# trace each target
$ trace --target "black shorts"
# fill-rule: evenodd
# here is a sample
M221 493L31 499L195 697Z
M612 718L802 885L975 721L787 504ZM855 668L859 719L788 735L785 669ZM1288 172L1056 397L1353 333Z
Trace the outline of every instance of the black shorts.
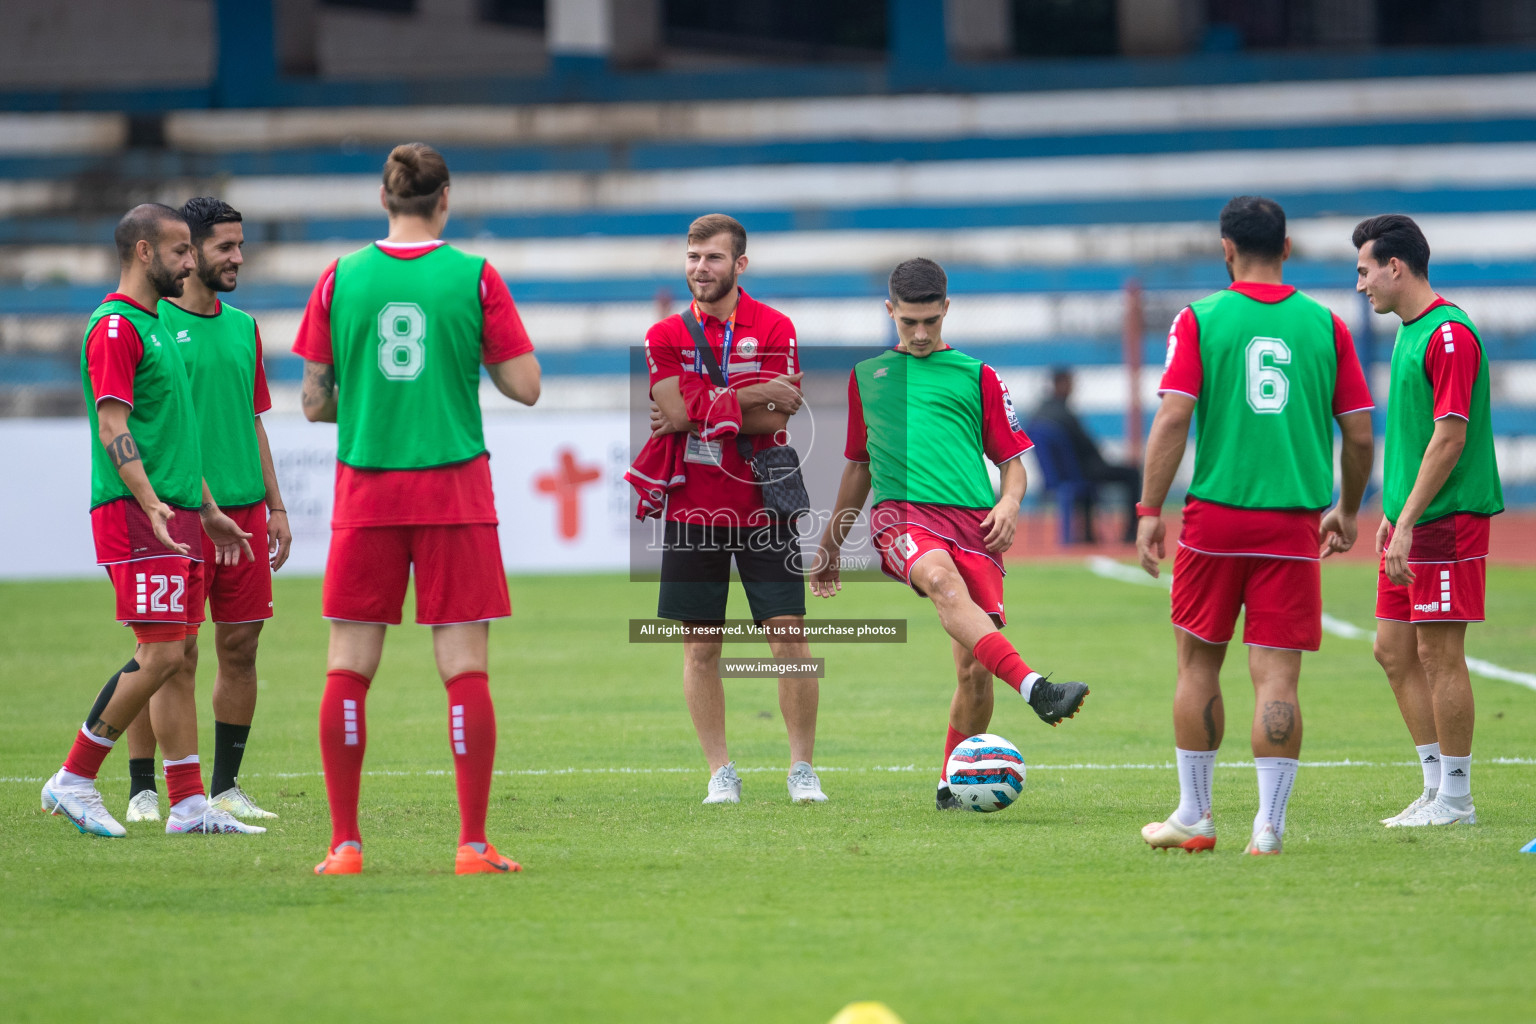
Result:
M733 555L754 621L759 624L776 616L805 615L804 579L799 538L791 526L780 523L757 527L719 526L671 521L666 521L657 617L690 623L713 624L725 621Z

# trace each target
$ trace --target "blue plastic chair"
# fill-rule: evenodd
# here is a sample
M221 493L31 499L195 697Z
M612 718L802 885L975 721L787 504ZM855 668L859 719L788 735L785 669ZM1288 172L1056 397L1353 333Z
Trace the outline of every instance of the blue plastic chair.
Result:
M1094 494L1095 487L1082 471L1066 431L1054 421L1038 419L1027 424L1026 432L1035 445L1034 451L1044 477L1044 493L1054 499L1058 507L1058 529L1059 543L1065 546L1073 543L1074 533L1073 525L1074 511L1083 501Z

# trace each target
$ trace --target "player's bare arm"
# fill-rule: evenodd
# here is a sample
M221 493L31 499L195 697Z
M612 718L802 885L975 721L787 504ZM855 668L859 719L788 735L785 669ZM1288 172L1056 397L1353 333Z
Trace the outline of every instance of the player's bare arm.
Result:
M268 439L261 417L256 416L255 425L260 461L265 488L265 501L268 507L267 544L267 553L272 570L276 571L286 562L289 556L292 540L290 523L281 494Z
M1447 415L1437 420L1412 489L1396 522L1391 541L1385 552L1385 572L1394 584L1406 585L1415 578L1408 563L1408 557L1411 550L1413 529L1423 511L1439 492L1454 469L1466 445L1467 422L1458 417Z
M337 397L334 365L306 359L301 390L301 402L304 414L310 422L336 422L337 412Z
M857 519L869 495L872 484L869 464L849 461L845 466L832 515L823 533L815 564L810 575L810 585L814 596L830 598L840 590L840 551L849 531Z
M1143 477L1142 505L1148 508L1160 508L1166 497L1183 457L1196 400L1186 395L1171 392L1164 395L1149 433ZM1166 555L1165 546L1166 528L1160 516L1141 516L1138 521L1137 550L1141 566L1153 578L1159 577L1159 563Z
M98 403L99 441L107 451L119 475L149 519L156 539L167 549L182 555L190 554L190 546L172 541L167 524L175 515L175 511L159 500L144 468L140 451L128 427L128 418L132 407L119 399L105 398Z
M1001 481L1000 496L997 502L980 524L986 531L986 544L989 551L996 553L1007 550L1012 544L1018 522L1019 508L1027 486L1027 474L1020 458L1013 458L1000 467Z
M535 354L528 352L511 359L486 365L488 374L499 392L517 402L529 406L535 405L541 395L541 370Z
M205 480L203 484L203 498L199 513L205 533L215 544L217 565L237 565L242 552L247 559L254 561L254 553L249 543L250 533L244 531L217 506Z
M1337 417L1343 440L1341 457L1342 483L1339 503L1323 517L1321 524L1321 544L1320 555L1324 557L1350 550L1358 536L1357 514L1374 461L1374 438L1370 412L1363 409Z

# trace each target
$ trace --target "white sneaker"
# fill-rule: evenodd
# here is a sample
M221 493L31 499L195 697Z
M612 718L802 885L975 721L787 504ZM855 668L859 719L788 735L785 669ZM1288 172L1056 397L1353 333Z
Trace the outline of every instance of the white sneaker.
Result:
M41 791L41 805L43 810L68 818L81 833L110 837L124 837L127 831L107 810L93 782L88 781L83 785L61 779L64 773L62 769L45 783Z
M735 770L735 764L733 760L714 772L709 781L708 792L702 804L740 803L741 781Z
M214 807L209 803L204 811L183 816L173 811L167 817L165 831L170 834L257 834L266 832L266 828L241 822L226 811Z
M239 786L236 785L208 799L213 807L225 811L238 819L273 819L279 816L275 813L267 811L257 806Z
M157 822L161 820L158 791L152 790L142 790L130 799L127 810L126 819L127 823L146 822Z
M1425 788L1419 796L1402 811L1391 817L1380 819L1380 823L1387 826L1391 826L1395 823L1414 814L1433 801L1438 793L1437 789L1431 788Z
M1476 824L1477 820L1472 802L1470 797L1452 802L1438 795L1433 800L1412 814L1391 823L1386 827L1417 827L1462 824Z
M828 798L821 790L819 778L809 763L802 761L798 761L793 764L787 778L788 789L792 802L797 804L826 802Z

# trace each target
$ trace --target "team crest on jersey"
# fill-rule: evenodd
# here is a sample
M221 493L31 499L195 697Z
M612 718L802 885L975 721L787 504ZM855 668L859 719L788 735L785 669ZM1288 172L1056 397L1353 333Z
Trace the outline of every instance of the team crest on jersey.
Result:
M754 337L747 337L742 339L736 344L740 355L746 359L752 359L756 354L758 350L758 340Z

